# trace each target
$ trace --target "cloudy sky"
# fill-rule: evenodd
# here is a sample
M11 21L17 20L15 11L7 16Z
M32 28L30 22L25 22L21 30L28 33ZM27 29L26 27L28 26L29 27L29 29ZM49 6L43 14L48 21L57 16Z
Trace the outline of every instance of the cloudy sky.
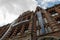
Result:
M38 5L43 8L46 9L48 7L50 7L56 4L60 4L60 0L0 0L0 26L10 23L13 21L20 15L24 12L28 10L32 10L31 11L33 10L34 11L37 5Z
M37 1L39 6L45 9L48 7L54 6L56 4L60 4L60 0L35 0Z

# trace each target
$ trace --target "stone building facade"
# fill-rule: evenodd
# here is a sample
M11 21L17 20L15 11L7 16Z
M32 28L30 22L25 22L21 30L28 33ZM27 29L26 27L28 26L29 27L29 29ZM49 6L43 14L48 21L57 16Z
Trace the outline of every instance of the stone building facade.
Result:
M60 40L59 37L60 39L60 4L56 5L50 8L44 9L41 8L37 6L35 12L31 11L29 11L22 13L23 14L19 16L16 20L9 24L5 25L4 26L0 28L0 40Z

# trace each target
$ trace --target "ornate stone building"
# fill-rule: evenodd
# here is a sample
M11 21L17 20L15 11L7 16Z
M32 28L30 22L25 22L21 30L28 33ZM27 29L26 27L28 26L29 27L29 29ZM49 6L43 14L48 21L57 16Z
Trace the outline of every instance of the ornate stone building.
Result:
M9 24L5 25L1 27L0 28L0 40L60 40L60 4L56 5L50 8L45 9L39 8L41 7L36 7L36 8L35 12L31 11L29 11L22 13L23 14L19 16L16 20Z

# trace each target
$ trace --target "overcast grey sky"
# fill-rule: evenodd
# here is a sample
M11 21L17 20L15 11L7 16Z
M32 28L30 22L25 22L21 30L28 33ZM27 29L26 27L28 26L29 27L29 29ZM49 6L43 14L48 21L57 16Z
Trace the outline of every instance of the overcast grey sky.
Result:
M20 14L21 16L21 13L26 11L29 10L35 10L36 6L37 6L37 2L34 0L0 0L0 25L4 25L5 24L10 23L16 19Z

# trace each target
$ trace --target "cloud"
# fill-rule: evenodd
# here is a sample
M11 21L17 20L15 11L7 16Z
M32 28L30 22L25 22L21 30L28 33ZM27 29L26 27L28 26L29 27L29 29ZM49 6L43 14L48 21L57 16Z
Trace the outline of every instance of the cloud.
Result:
M45 9L48 7L50 7L56 4L60 4L60 0L36 0L38 4L39 5L41 5L39 6Z
M13 21L20 15L24 12L28 10L32 10L31 11L33 10L34 11L37 5L37 2L34 0L0 0L0 15L1 13L0 17L1 15L0 21L0 25L10 23ZM2 22L2 20L3 20L3 21Z
M36 6L36 2L33 0L2 0L0 1L1 3L0 4L5 7L6 7L6 10L7 8L9 12L13 12L14 14L14 11L17 15L18 13L17 12L20 12L18 11L23 12L29 10L34 10Z
M1 26L3 24L11 23L13 21L20 15L24 12L28 10L32 10L31 11L33 10L34 12L36 7L39 3L40 7L41 7L45 9L48 7L52 6L57 3L57 4L60 3L60 0L0 0L0 15L1 13L0 17L1 15L0 22ZM51 6L51 4L52 4L52 5ZM4 21L1 21L2 20Z

